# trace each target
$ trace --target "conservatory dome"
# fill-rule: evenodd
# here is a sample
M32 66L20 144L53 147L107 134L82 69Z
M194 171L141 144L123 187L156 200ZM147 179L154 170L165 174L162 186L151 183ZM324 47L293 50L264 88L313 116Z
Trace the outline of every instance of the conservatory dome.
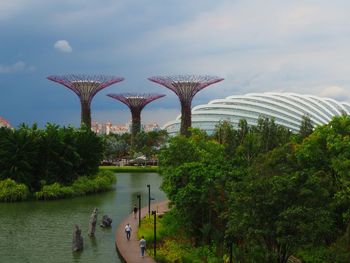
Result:
M303 116L308 116L314 126L326 124L335 116L339 116L343 114L350 114L350 104L345 102L339 102L330 98L324 98L312 95L304 95L292 93L250 93L243 95L235 95L229 96L223 99L215 99L206 104L195 106L192 110L192 127L204 130L209 134L213 133L217 124L223 121L229 122L234 128L238 127L238 124L241 119L245 119L249 125L256 125L259 117L264 117L274 119L275 123L283 126L294 132L298 132L300 127L301 121ZM163 128L170 134L175 134L179 132L181 121L181 114L176 119L165 124Z

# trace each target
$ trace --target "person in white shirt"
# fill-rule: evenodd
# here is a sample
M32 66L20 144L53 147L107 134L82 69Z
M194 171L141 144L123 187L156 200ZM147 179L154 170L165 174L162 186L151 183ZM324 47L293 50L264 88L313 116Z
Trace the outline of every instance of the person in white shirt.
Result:
M127 240L130 240L131 231L132 231L131 227L129 223L127 223L125 227L125 229Z

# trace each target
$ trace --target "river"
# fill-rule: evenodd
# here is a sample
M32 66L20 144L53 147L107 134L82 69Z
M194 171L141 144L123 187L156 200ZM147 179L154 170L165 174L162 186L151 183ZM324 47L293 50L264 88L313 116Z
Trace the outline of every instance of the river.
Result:
M160 191L161 177L155 173L122 173L117 175L115 190L104 193L70 199L51 201L33 201L17 203L0 203L0 263L57 263L114 262L121 262L115 248L115 232L118 225L131 211L134 205L138 203L136 195L141 194L142 206L148 206L148 191L147 184L151 184L151 196L155 198L156 203L166 198L164 193ZM71 247L72 243L72 234L74 223L81 228L84 241L84 251L72 253ZM90 216L95 206L98 208L98 222L94 239L87 236L87 232ZM106 214L113 218L112 228L104 229L99 226L101 219Z

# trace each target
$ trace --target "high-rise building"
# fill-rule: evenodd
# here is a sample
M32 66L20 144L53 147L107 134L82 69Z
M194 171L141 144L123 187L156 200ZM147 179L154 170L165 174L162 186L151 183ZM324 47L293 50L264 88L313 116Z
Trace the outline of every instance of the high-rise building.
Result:
M109 134L118 134L120 135L126 133L130 133L131 131L132 123L130 122L126 124L112 124L111 122L101 123L94 121L92 121L92 123L91 130L100 135L104 134L108 135ZM159 131L160 129L159 125L156 123L152 123L148 124L142 124L140 129L146 132L155 131Z

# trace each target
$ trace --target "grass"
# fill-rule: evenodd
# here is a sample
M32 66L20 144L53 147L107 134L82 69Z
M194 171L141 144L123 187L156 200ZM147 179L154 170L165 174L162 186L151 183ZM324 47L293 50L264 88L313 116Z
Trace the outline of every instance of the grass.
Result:
M149 219L148 214L146 217L142 219L141 224L141 226L138 231L138 237L141 238L141 236L145 236L144 237L150 244L154 239L154 217L152 214L150 218ZM157 217L156 228L156 233L157 241L158 241L162 238L164 231L164 227L162 222L162 218Z
M158 172L158 166L99 166L100 170L108 170L117 173L124 173L128 172L135 173L139 172L140 173L153 173L151 172L156 173Z
M228 262L227 257L224 259L217 258L215 255L215 250L213 247L207 246L194 247L189 237L186 237L179 228L175 221L173 219L171 213L167 212L163 217L157 217L157 234L156 232L157 240L157 257L156 259L158 263L175 263L179 262L186 263L209 263ZM147 243L146 250L149 255L153 258L154 219L152 215L149 219L147 215L142 221L138 233L138 237L144 236Z

